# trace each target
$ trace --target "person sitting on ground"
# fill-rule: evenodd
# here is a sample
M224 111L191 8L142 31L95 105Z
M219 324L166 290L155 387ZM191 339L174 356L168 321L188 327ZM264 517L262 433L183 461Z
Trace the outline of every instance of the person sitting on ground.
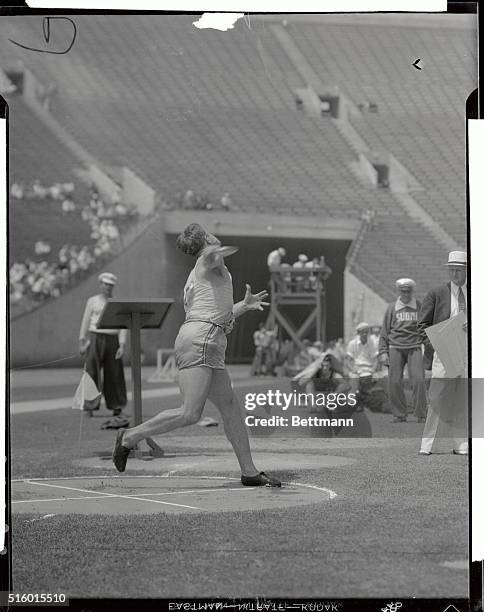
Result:
M357 336L348 343L346 354L346 360L348 369L351 377L354 390L358 392L360 402L372 411L381 411L381 397L373 397L373 392L376 382L374 376L378 368L378 346L374 340L369 334L370 328L366 322L360 322L356 328ZM379 405L376 405L376 400Z
M292 379L303 387L310 398L319 398L322 393L327 401L320 405L319 401L310 405L310 413L317 413L321 418L332 419L345 419L352 418L355 412L363 412L363 406L355 401L351 403L349 395L352 389L351 383L346 377L343 364L330 352L326 352ZM324 431L328 436L337 436L343 429L342 425L323 427L319 426L314 429L320 433ZM340 393L346 397L346 402L327 408L334 405L329 399L337 397ZM365 433L369 432L369 424L365 415L361 415L359 421L363 420ZM358 429L362 431L362 424L360 421Z
M220 201L221 205L224 210L230 211L232 208L232 201L230 196L229 193L225 192L221 198Z

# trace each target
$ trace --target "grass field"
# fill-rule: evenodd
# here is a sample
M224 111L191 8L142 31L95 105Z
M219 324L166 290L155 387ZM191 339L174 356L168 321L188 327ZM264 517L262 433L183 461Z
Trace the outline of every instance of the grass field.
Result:
M14 513L13 534L14 588L19 591L65 592L71 597L339 597L466 597L468 571L443 567L441 563L467 559L467 457L452 456L442 439L430 458L417 455L421 424L411 423L394 425L389 415L368 415L378 439L252 437L252 446L256 457L266 451L282 457L296 451L313 456L330 455L354 460L352 464L316 470L287 469L278 473L282 479L326 487L338 493L334 499L318 504L274 510L175 515L159 514L143 516L57 515L39 520L40 516ZM101 418L83 419L78 411L58 410L12 415L12 478L100 475L97 469L77 466L75 462L111 448L115 432L100 430ZM224 453L230 448L220 424L217 428L192 427L157 438L167 452ZM178 402L176 397L145 401L144 418L156 412L160 405L173 408ZM237 477L237 473L222 466L208 475ZM37 399L51 396L47 387L38 388ZM265 384L262 380L248 382L251 390ZM216 417L216 411L208 405L205 415ZM104 473L116 473L107 460ZM15 390L22 397L28 395L27 390ZM143 474L128 468L126 474Z

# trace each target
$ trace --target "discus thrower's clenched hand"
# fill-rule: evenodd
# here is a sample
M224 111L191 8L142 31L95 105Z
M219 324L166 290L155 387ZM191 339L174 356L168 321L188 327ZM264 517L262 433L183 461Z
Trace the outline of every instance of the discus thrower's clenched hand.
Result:
M258 310L263 311L264 307L269 305L269 302L264 301L269 295L267 291L262 291L256 294L252 294L251 288L249 284L246 284L246 292L243 301L247 310Z

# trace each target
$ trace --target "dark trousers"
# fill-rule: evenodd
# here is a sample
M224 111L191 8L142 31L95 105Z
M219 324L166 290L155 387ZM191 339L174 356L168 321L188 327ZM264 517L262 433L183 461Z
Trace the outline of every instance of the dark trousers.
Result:
M251 375L268 374L272 374L273 369L272 348L268 347L263 347L257 346L251 368Z
M85 369L91 377L99 390L103 393L106 403L107 408L116 414L120 412L127 402L126 387L122 359L115 359L116 352L119 347L118 335L103 334L90 332L90 343L86 358ZM97 402L85 402L85 409L99 409L100 398Z
M389 393L393 416L402 418L407 416L407 403L404 391L403 382L403 371L406 363L410 382L412 386L412 401L415 417L422 418L426 416L427 404L426 392L422 352L420 347L407 349L399 349L390 347L389 352Z

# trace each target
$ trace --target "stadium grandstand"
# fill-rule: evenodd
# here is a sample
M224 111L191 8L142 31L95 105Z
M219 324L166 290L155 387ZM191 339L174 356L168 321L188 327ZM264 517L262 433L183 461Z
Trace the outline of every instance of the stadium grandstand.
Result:
M67 55L35 54L8 41L44 47L41 17L15 17L0 25L1 88L10 108L10 182L27 192L35 185L74 185L74 211L62 211L63 199L10 197L10 265L45 258L33 252L36 240L49 244L51 261L65 244L87 249L94 260L58 292L34 303L19 299L12 311L12 360L17 366L72 354L85 297L96 288L96 270L106 265L120 277L119 293L128 296L169 296L179 299L164 330L142 338L147 358L153 360L156 347L169 346L182 315L180 293L190 262L177 253L174 243L177 232L194 219L242 250L230 261L239 294L247 280L255 288L268 286L267 252L284 244L291 262L302 249L310 258L324 254L334 273L327 282L326 339L351 336L357 318L378 322L399 276L415 278L419 297L445 277L442 266L448 250L466 247L465 159L465 101L477 84L475 19L471 16L431 15L397 21L393 16L277 16L241 19L231 31L197 30L191 16L141 15L131 16L75 16L78 37ZM250 358L252 334L259 321L254 316L234 329L228 354L232 362ZM52 24L51 47L67 47L72 33L67 23ZM115 225L119 236L116 248L99 247L99 224ZM104 215L94 230L86 209L95 195L112 214ZM55 345L46 346L45 340L60 321L65 332ZM422 57L422 71L411 65Z

